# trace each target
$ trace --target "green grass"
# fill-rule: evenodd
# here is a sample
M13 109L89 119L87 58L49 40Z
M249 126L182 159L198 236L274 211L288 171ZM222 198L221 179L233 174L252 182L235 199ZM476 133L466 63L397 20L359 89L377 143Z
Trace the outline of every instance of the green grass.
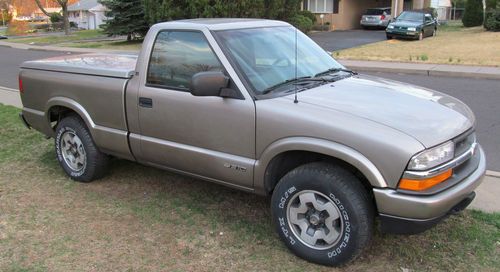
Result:
M35 37L31 37L11 39L10 38L9 42L32 44L30 43L45 45L52 45L65 42L70 42L86 40L100 38L104 38L107 36L100 30L82 30L78 31L70 33L72 34L67 36L65 35L55 35Z
M103 179L87 184L73 182L64 175L55 158L52 140L47 140L36 131L26 129L17 117L18 109L0 105L0 239L0 271L145 271L184 271L188 270L209 271L233 270L240 271L399 271L403 268L418 271L449 271L500 270L500 214L487 214L475 211L468 211L449 218L431 230L420 235L404 236L375 233L371 246L355 261L341 268L333 269L311 264L292 255L279 240L271 223L268 199L202 181L147 167L123 160L112 160L110 173Z

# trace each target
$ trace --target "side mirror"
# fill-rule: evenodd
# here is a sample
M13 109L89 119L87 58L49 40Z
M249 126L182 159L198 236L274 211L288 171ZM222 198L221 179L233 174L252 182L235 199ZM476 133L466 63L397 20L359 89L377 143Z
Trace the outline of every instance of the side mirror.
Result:
M190 88L190 93L195 96L221 96L221 91L228 87L229 81L229 77L225 76L222 72L208 71L206 72L200 72L193 75Z

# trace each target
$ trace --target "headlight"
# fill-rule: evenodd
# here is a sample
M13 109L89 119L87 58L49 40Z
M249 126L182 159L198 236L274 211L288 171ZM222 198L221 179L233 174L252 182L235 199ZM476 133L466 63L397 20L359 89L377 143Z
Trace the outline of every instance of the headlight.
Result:
M387 28L390 29L394 29L394 26L392 25L388 25Z
M450 141L438 146L422 152L414 156L410 161L408 166L408 170L426 170L434 167L451 160L454 156L454 142Z
M409 31L416 31L416 28L414 27L410 27L406 29Z

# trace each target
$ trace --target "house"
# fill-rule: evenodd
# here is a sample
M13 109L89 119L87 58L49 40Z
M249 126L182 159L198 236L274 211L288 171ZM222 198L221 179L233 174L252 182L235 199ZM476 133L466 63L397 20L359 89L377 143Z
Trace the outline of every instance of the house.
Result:
M109 10L96 0L82 0L68 7L69 17L69 21L75 24L78 28L83 29L98 29L100 25L104 24L105 20L108 20L104 13Z
M330 25L330 30L346 30L360 28L360 18L367 8L387 7L391 7L393 17L399 15L403 10L418 9L422 9L430 6L431 1L450 1L448 0L302 0L302 10L308 10L315 14L317 18L317 24Z
M440 21L446 21L451 19L451 11L452 5L451 0L431 0L430 5L430 7L434 8L437 12L437 19Z

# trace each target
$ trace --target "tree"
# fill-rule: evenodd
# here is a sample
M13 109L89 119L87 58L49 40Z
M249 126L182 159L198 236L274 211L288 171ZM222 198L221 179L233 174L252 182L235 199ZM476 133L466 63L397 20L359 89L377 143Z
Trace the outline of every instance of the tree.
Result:
M65 35L69 35L70 33L70 25L68 15L68 0L55 0L57 4L61 7L62 11L64 25ZM35 0L36 3L38 7L46 16L51 17L51 14L47 12L41 3L40 0Z
M483 24L484 14L483 8L483 4L482 0L467 0L465 8L465 12L463 17L462 20L464 26L466 27L470 27L479 26Z
M101 0L100 3L107 7L110 11L106 12L106 16L112 19L106 20L105 25L102 25L104 32L111 36L118 35L127 35L127 41L131 41L133 37L139 36L143 36L147 33L149 26L145 16L143 2L142 0Z

